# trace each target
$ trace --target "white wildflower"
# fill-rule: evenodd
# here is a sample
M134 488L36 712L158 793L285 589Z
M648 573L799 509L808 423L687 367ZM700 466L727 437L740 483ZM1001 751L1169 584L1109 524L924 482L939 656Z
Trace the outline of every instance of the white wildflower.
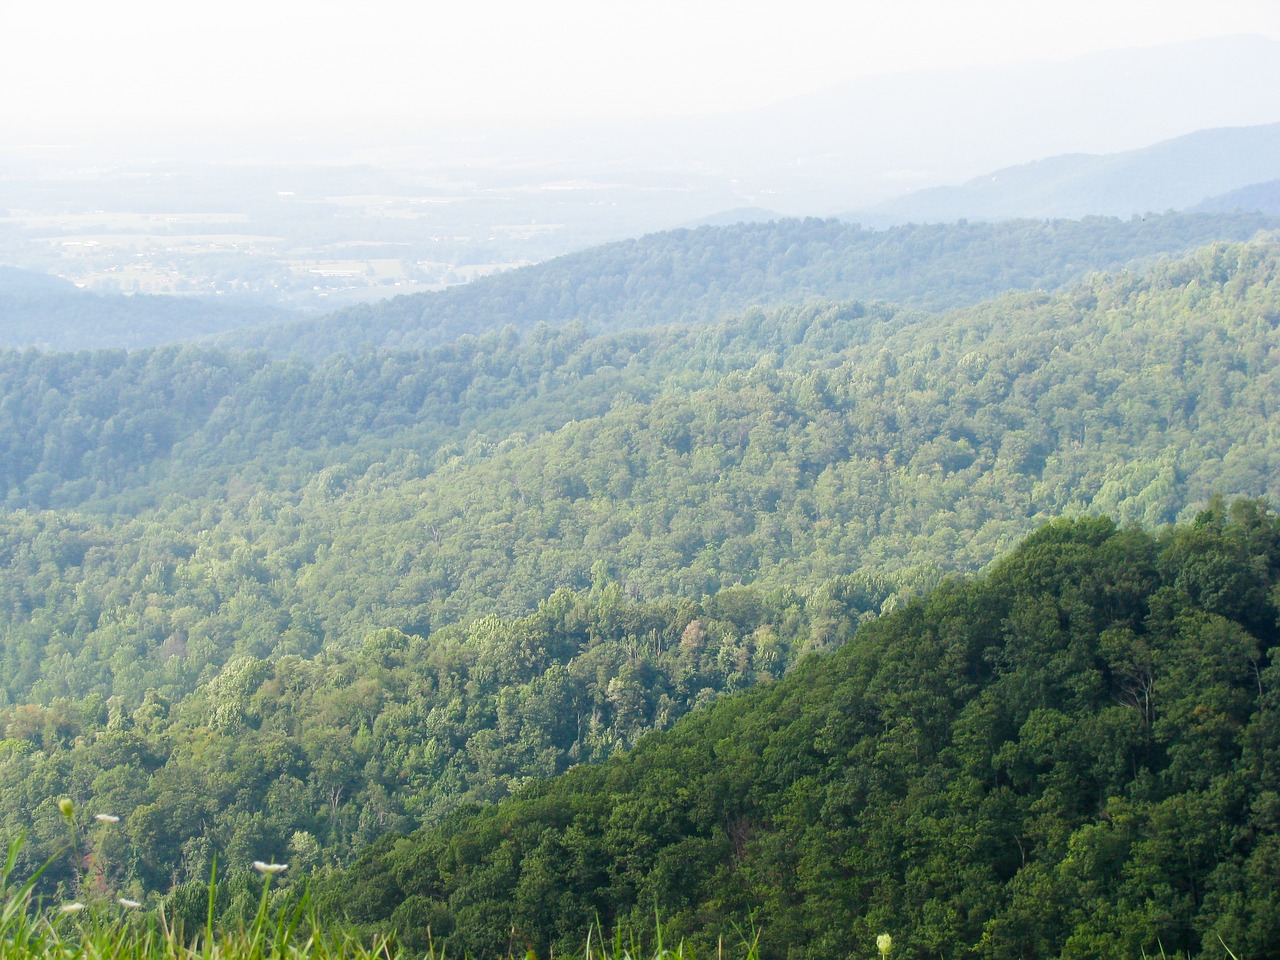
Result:
M259 872L266 875L273 875L281 873L288 868L288 864L268 863L261 861L253 861L253 868Z

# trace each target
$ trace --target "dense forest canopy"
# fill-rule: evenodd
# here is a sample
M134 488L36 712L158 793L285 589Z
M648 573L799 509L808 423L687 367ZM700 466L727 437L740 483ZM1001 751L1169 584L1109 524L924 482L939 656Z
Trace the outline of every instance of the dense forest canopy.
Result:
M1143 273L1101 275L1063 295L1017 295L942 317L852 303L752 312L717 325L591 337L580 327L470 339L423 354L368 354L315 364L179 347L133 354L6 355L8 510L0 527L7 819L17 828L57 788L135 811L139 877L197 874L215 853L315 843L315 862L340 860L385 829L433 821L462 802L495 799L529 779L605 756L713 698L777 675L802 652L838 646L858 618L899 604L950 570L978 568L1060 511L1102 511L1155 526L1220 491L1276 496L1277 246L1219 245ZM36 509L40 497L94 506L94 513Z
M1150 529L1197 517L1214 496L1279 497L1280 245L1261 238L1086 278L1059 292L1014 293L938 315L885 303L819 300L643 329L593 330L597 318L358 350L302 357L195 345L66 354L0 350L0 826L28 833L31 866L58 848L65 830L51 796L121 815L117 882L140 897L203 882L211 864L276 856L322 872L347 863L381 836L442 823L504 835L506 813L461 813L517 793L516 812L575 787L533 785L572 768L568 785L628 776L651 750L645 737L722 700L733 704L679 729L693 732L838 679L801 658L840 649L869 621L846 666L895 636L927 685L942 712L899 704L901 740L875 746L912 784L886 793L885 817L968 817L911 806L931 789L951 803L955 765L1033 720L1043 743L1072 728L1121 745L1132 762L1097 782L1134 807L1139 834L1176 794L1163 772L1182 748L1151 711L1134 732L1148 651L1181 643L1192 622L1248 651L1254 693L1233 659L1211 744L1194 746L1226 771L1264 708L1274 623L1274 520L1263 504L1213 505L1197 524L1158 536L1083 518L1042 532L980 585L931 591L947 573L983 568L1053 517L1103 514ZM964 782L997 795L1000 828L959 825L975 843L1000 840L998 863L974 867L969 895L924 873L890 877L864 900L849 875L872 876L862 861L753 862L755 841L785 850L852 849L889 822L853 828L849 808L738 797L759 821L714 809L725 836L703 830L667 859L631 835L556 848L586 865L553 911L542 880L500 872L476 883L517 884L500 909L465 884L435 832L417 835L428 853L384 842L357 873L359 920L434 927L487 951L480 917L525 930L538 946L578 933L595 884L618 920L650 910L657 891L681 930L717 930L768 903L776 942L836 949L822 918L838 907L868 926L897 923L918 955L947 954L1002 925L1042 894L1062 901L1027 951L1045 953L1089 913L1056 857L1099 815L1082 797L1035 794L1046 758L1009 754ZM963 600L963 609L1005 611L1008 628L975 619L971 670L1028 700L976 707L925 666L947 649L945 630L911 641L923 611L1000 583L1044 543L1095 556L1117 586L1060 674L1094 663L1074 701L1034 693L1077 680L1030 677L1000 643L1025 627L1043 655L1074 630L1075 606L1053 613L1042 596ZM1238 914L1207 895L1253 904L1258 880L1211 881L1193 870L1178 922L1123 914L1138 932L1120 945L1151 950L1151 931L1186 950ZM994 260L1016 239L1082 231L1132 251L1118 221L916 232L938 271L937 249L992 236ZM811 747L775 747L768 782L790 791L790 770L821 784L837 751L872 747L810 738ZM626 815L660 841L671 800L647 792ZM971 752L946 753L952 714L972 709ZM922 921L897 907L937 887L944 914ZM822 879L845 884L809 914L790 912ZM785 224L839 248L842 224ZM1252 834L1231 850L1240 878L1255 870ZM1076 953L1122 942L1102 920ZM723 855L729 837L731 873L703 873L698 857ZM724 757L723 770L757 777L751 757ZM633 767L584 768L634 747ZM662 773L654 783L693 803L679 776ZM1236 943L1266 942L1266 913ZM1252 613L1222 606L1233 593L1257 602ZM1178 238L1193 220L1154 218ZM837 834L795 834L810 819ZM989 913L962 899L991 891ZM1025 859L1011 862L1008 825ZM45 882L70 880L61 864Z
M611 761L533 784L497 806L459 812L440 827L377 842L353 868L324 882L322 896L338 916L394 928L409 945L446 941L452 950L489 956L527 948L540 954L575 949L593 921L649 928L656 908L671 939L687 935L705 953L755 927L764 957L850 957L890 930L896 957L1070 957L1178 955L1265 955L1280 938L1276 869L1280 850L1280 719L1276 662L1280 519L1257 502L1219 502L1188 523L1153 535L1097 518L1049 523L977 581L952 583L864 627L838 652L804 661L783 680L717 703Z

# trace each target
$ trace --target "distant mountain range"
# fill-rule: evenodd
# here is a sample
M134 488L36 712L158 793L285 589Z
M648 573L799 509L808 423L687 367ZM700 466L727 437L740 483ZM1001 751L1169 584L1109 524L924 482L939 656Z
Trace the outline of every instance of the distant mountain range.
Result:
M1068 153L1109 154L1137 149L1204 129L1251 126L1280 122L1280 41L1245 34L1149 47L1111 50L1065 60L985 68L955 68L868 76L751 111L719 116L594 125L587 129L566 124L447 138L448 150L469 154L474 167L514 165L559 177L638 182L640 171L663 177L686 176L687 221L714 214L708 184L719 181L738 198L731 208L764 208L788 215L824 215L885 202L916 189L963 182L984 173ZM429 162L441 155L440 139L400 150L400 161ZM650 209L616 211L638 222Z
M228 293L325 312L347 304L457 283L478 275L673 228L810 216L844 216L873 228L905 222L1144 213L1193 207L1209 198L1277 178L1275 139L1259 135L1280 121L1280 41L1256 36L1235 36L1151 47L1113 50L1059 62L870 76L756 110L731 115L607 123L448 128L334 129L331 141L289 145L288 157L199 130L142 158L106 160L96 154L14 147L0 130L6 212L0 218L0 261L56 274L101 291ZM40 329L20 342L59 346ZM190 231L191 243L175 252L175 231ZM1229 198L1210 210L1233 210L1241 198Z
M1246 240L1261 230L1280 229L1280 221L1257 214L1167 214L1134 221L1111 218L908 226L873 231L832 219L793 219L669 231L589 249L449 289L353 307L325 317L230 332L221 338L222 345L317 357L372 348L422 349L467 335L504 330L530 331L542 322L554 327L578 320L596 332L714 321L751 305L772 305L835 298L887 301L934 311L970 304L1010 290L1057 289L1094 271L1115 269L1139 259L1179 254L1215 240Z
M998 220L1018 217L1075 218L1090 215L1128 216L1191 208L1218 210L1275 208L1275 183L1268 192L1262 184L1280 179L1280 122L1266 125L1202 130L1141 149L1106 155L1068 154L1007 168L975 178L962 185L926 189L848 215L868 226L882 226L910 222L949 222L964 218Z
M719 118L691 131L670 150L669 162L691 153L733 178L745 205L758 205L793 214L868 207L915 189L956 183L1015 165L1071 153L1110 155L1213 128L1254 126L1280 122L1280 42L1257 36L1233 36L1151 47L1106 51L1059 62L907 73L869 77L735 117ZM1192 198L1191 203L1230 187L1219 187ZM1004 215L1040 216L1030 209ZM1108 213L1110 209L1085 209L1082 213ZM1153 209L1186 206L1166 203Z

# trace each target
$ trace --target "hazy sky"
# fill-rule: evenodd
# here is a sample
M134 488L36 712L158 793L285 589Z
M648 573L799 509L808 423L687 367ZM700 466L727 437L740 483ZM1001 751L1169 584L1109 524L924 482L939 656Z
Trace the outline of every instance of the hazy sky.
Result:
M321 124L354 116L406 120L591 118L710 113L748 108L866 74L939 67L1059 59L1100 49L1153 45L1205 36L1254 33L1280 39L1280 3L1275 0L1079 0L1030 3L1025 0L776 0L468 0L462 2L363 0L188 0L0 0L0 123L8 136L58 137L95 124L122 126L160 121L268 123L285 118Z

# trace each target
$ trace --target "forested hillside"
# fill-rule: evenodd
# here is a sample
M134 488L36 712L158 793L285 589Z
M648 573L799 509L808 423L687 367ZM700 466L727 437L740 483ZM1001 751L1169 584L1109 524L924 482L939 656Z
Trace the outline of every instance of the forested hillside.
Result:
M207 297L101 295L87 291L56 277L0 266L0 347L36 347L48 350L88 350L110 348L137 348L198 338L242 327L277 322L297 315L289 311L244 299L225 301Z
M800 652L837 646L885 599L886 584L848 576L801 591L731 588L701 599L626 602L616 584L576 594L559 590L528 616L502 619L492 615L416 637L391 629L369 631L357 651L308 654L311 638L286 628L271 649L235 656L186 698L175 685L147 689L139 702L127 695L56 696L0 708L0 801L4 828L29 832L25 859L32 869L65 842L65 827L50 795L72 794L89 809L124 816L116 836L114 881L140 899L184 878L202 886L215 858L236 866L270 855L308 869L344 861L382 834L436 821L462 804L497 800L532 779L561 773L573 764L600 760L723 694L779 677ZM145 671L148 650L118 629L111 663L119 689L128 690ZM180 629L160 645L170 667L219 653ZM69 865L59 860L44 878L46 883L69 880ZM50 651L54 664L68 665L59 651Z
M1215 211L1254 210L1273 216L1280 215L1280 179L1273 179L1241 188L1221 195L1210 198L1197 206L1197 210L1210 212Z
M429 350L330 358L318 364L191 348L73 355L4 354L6 512L0 515L0 764L5 828L32 830L34 859L62 836L53 794L122 811L137 855L126 867L139 885L202 875L212 857L271 851L314 863L342 861L387 828L407 829L587 759L600 759L723 694L781 675L801 652L838 647L860 619L901 605L951 571L981 568L1051 516L1094 511L1155 526L1192 512L1216 493L1276 497L1280 384L1280 246L1220 244L1140 272L1099 275L1063 294L1015 295L942 316L850 303L748 311L721 323L592 337L580 326L468 338Z
M576 949L593 922L650 930L656 910L671 942L686 936L705 954L757 930L763 958L865 955L880 932L892 933L894 957L1056 957L1221 956L1223 943L1239 957L1268 955L1280 938L1277 862L1280 855L1280 670L1276 663L1280 519L1256 502L1218 503L1189 523L1154 535L1097 518L1051 522L976 581L951 583L864 628L837 653L804 661L782 681L724 700L641 742L629 755L533 784L498 806L460 812L437 829L379 841L353 868L324 882L320 895L334 915L393 929L409 945L446 942L451 951L489 957L527 949L542 955Z
M580 320L593 332L720 320L751 305L774 305L833 299L882 300L935 311L970 304L1013 290L1056 290L1099 270L1114 270L1137 259L1163 255L1180 256L1213 241L1243 240L1280 225L1275 218L1237 211L1232 213L1168 214L1128 220L1088 217L1081 220L1016 220L999 223L910 224L876 232L835 220L804 219L669 231L591 249L437 293L415 295L346 310L320 321L241 331L224 338L225 343L313 357L371 347L418 350L465 335L499 330L509 325L526 332L541 321L557 326Z

